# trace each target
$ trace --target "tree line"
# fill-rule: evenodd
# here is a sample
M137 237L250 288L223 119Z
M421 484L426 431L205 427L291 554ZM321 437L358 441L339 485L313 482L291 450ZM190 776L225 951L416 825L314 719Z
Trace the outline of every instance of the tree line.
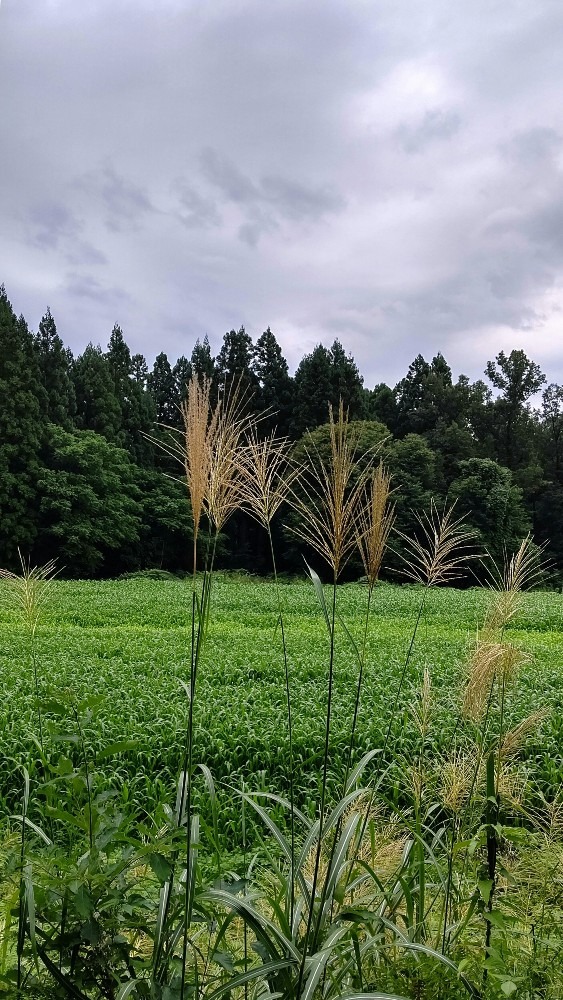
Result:
M243 327L225 333L218 356L213 357L207 336L173 364L162 351L150 368L143 354L131 354L120 326L113 327L106 350L90 343L77 358L63 344L49 309L34 332L14 312L2 285L0 299L0 566L15 567L20 551L35 564L56 557L68 576L97 577L154 568L177 572L190 570L191 533L188 503L180 471L158 446L168 427L181 429L180 405L192 374L209 376L215 388L237 382L249 408L260 415L259 433L288 436L298 453L310 436L322 452L329 404L337 407L340 399L357 425L361 447L378 446L398 488L395 497L399 529L407 534L416 529L416 513L436 503L455 501L460 515L465 514L484 547L498 560L529 531L546 549L552 582L563 581L563 386L548 383L540 367L521 350L501 352L484 366L485 380L456 379L441 353L428 362L419 353L398 385L367 388L353 358L336 339L330 348L320 345L304 356L292 377L275 334L268 328L254 343ZM235 514L220 541L219 560L223 567L267 573L268 557L260 531L245 514ZM288 513L274 526L281 539L285 572L300 572L303 565L299 547L286 527ZM531 406L541 390L541 406Z

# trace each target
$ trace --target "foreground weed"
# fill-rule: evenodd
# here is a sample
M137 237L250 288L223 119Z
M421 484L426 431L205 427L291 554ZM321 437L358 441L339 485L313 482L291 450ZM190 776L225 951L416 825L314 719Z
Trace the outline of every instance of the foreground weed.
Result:
M272 532L272 520L287 499L292 485L300 474L301 468L289 460L289 442L285 439L276 439L274 434L260 440L255 427L249 433L246 446L241 455L240 467L241 479L241 495L243 507L267 532L271 555L277 604L277 619L280 629L284 667L284 676L289 747L289 777L291 848L290 914L293 921L295 891L294 873L295 861L295 809L292 702L285 628Z
M42 753L44 749L43 738L43 728L41 708L41 689L37 645L37 631L51 594L51 585L57 574L56 563L54 559L39 567L31 567L20 552L21 571L19 575L0 567L0 581L4 581L0 591L0 599L22 625L27 637L29 662L32 670L38 720L39 741Z

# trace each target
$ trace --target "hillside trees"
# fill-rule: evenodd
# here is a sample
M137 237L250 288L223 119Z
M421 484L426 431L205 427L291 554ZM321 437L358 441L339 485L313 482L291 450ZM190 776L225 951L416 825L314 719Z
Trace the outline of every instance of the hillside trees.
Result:
M542 397L542 425L544 441L544 451L546 462L546 471L549 477L559 483L563 482L563 386L551 383L544 391Z
M24 553L29 550L37 534L36 511L36 483L39 466L47 399L42 383L34 339L22 317L16 318L3 286L0 289L0 546L5 565L16 565L18 546Z
M243 327L226 332L215 360L207 336L175 361L161 351L150 368L142 353L132 354L120 326L114 325L106 352L90 343L75 360L59 335L53 314L47 309L35 335L14 312L4 289L0 290L0 561L15 566L18 548L50 558L63 551L70 572L88 574L113 573L135 567L189 568L189 515L181 482L182 470L146 439L164 434L157 422L182 430L178 408L192 373L212 378L214 400L221 382L232 386L240 381L249 409L262 416L257 432L287 434L297 441L298 456L307 428L322 439L330 402L336 408L341 397L351 420L364 421L362 435L377 426L382 455L395 478L398 528L408 534L415 525L414 511L456 498L491 551L498 553L530 525L539 540L548 542L556 571L563 574L563 547L557 521L563 502L563 388L554 382L544 388L540 410L530 408L546 378L523 351L501 352L485 367L490 384L461 375L456 380L441 353L428 362L419 353L393 390L383 382L367 390L354 360L337 339L330 348L320 344L302 358L293 379L279 343L268 326L254 343ZM254 526L243 513L232 517L220 551L223 564L266 571L269 563ZM283 569L300 572L303 565L298 547L288 542L283 557ZM112 525L112 510L117 518L123 513L122 528ZM126 507L120 508L119 489Z

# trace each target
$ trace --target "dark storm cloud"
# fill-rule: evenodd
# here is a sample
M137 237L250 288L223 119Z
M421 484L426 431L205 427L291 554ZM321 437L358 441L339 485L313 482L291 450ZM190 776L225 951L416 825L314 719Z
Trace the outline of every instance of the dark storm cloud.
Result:
M188 353L196 337L208 332L216 351L224 331L243 322L254 337L270 324L293 366L318 342L339 339L355 356L367 382L399 379L413 356L442 350L450 362L476 376L498 351L521 347L547 368L550 380L563 381L561 301L563 296L563 154L561 117L563 6L553 0L480 0L456 6L449 0L381 0L375 5L364 0L216 0L210 5L188 0L45 0L4 0L0 8L0 108L4 139L0 168L0 251L8 293L33 326L49 303L61 334L76 351L89 339L106 341L114 321L120 321L134 351Z

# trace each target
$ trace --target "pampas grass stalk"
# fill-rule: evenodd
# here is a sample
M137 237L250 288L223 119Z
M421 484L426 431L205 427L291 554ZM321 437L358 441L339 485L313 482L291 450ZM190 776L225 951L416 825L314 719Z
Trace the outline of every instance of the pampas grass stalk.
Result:
M277 618L280 628L284 666L284 677L288 728L290 776L289 781L291 858L289 913L291 927L293 922L295 895L295 814L292 706L285 628L272 532L272 520L288 497L289 489L301 471L300 467L289 461L289 443L286 438L276 438L274 433L260 440L255 426L249 432L246 445L240 455L240 495L243 508L265 529L268 537L277 603Z
M340 399L337 418L329 404L329 427L330 455L327 463L311 443L306 449L309 466L299 479L300 490L292 489L290 500L302 522L292 529L297 536L313 548L329 566L332 572L332 596L330 610L326 613L330 640L325 728L319 813L319 830L312 881L311 900L307 921L306 935L297 988L298 996L301 990L309 946L315 951L324 901L324 892L320 899L317 924L313 931L314 902L318 883L326 800L334 676L336 607L337 582L341 572L355 547L358 509L364 495L366 482L373 459L371 454L367 456L367 463L363 469L359 463L357 430L351 425Z
M361 701L361 697L365 668L368 632L371 606L374 588L379 578L390 535L395 521L395 505L391 501L391 476L380 461L375 471L371 472L370 479L366 485L366 496L358 506L356 521L356 544L361 557L368 588L368 593L361 653L359 657L359 669L351 730L345 781L345 787L351 766L353 747Z

